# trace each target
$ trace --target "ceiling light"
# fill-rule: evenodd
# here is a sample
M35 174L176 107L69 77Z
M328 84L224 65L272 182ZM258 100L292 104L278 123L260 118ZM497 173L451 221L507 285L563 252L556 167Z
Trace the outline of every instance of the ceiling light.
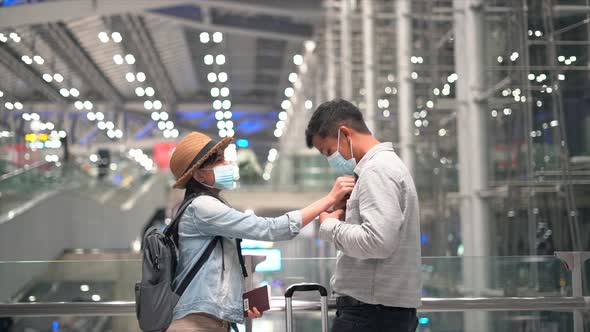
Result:
M291 87L289 87L285 89L284 93L286 97L292 97L294 94L294 89Z
M115 131L115 137L117 138L121 138L123 137L123 133L122 130L118 129L116 130Z
M0 42L6 43L8 40L8 39L4 34L0 33Z
M217 79L217 75L213 72L210 72L207 76L207 78L210 83L214 83Z
M216 110L220 110L222 108L222 104L221 100L214 100L212 104L214 109Z
M47 83L48 81L48 83L53 81L53 78L50 74L46 73L44 75L43 73L43 78Z
M107 33L103 31L104 32L100 32L98 35L99 40L103 43L107 43L109 40L108 34Z
M64 79L62 75L58 73L55 73L53 77L55 81L60 83L63 82L63 78Z
M289 109L291 105L291 102L288 100L283 100L281 104L281 108L285 110Z
M221 87L220 93L222 97L226 97L229 96L229 88L225 87L223 87L222 89Z
M135 80L135 77L133 73L129 72L125 75L126 80L131 83L132 82Z
M288 116L287 112L283 111L281 111L278 116L278 118L282 121L286 121L288 117Z
M290 73L289 76L289 80L292 84L293 83L297 80L298 76L297 74L293 72L294 73Z
M222 65L225 64L225 60L226 60L224 55L222 54L220 54L216 56L216 62L218 65Z
M32 64L33 60L27 55L23 55L21 58L21 60L27 64Z
M111 35L112 38L115 43L120 43L122 41L122 37L120 33L118 32L113 32Z
M227 73L225 72L220 72L218 75L218 80L223 83L227 81L228 77Z
M226 128L229 129L233 129L234 124L233 121L226 121L225 124Z
M137 87L135 90L136 95L139 97L143 97L145 94L145 90L141 87Z
M161 130L165 130L166 128L166 122L162 121L158 122L158 129Z
M31 119L31 118L30 114L26 113L24 113L23 112L22 117L25 121L30 121Z
M173 138L177 138L179 135L179 131L175 128L171 130L171 137Z
M166 128L170 130L174 128L174 123L171 121L167 121L166 124Z
M204 56L204 63L207 65L212 65L214 61L214 59L213 55L209 54L208 54Z
M156 110L160 110L162 107L162 102L159 100L155 100L153 103L153 108Z
M87 119L90 121L95 121L96 119L96 115L92 112L88 112L87 115Z
M129 64L133 64L135 63L135 59L133 55L131 54L127 54L125 57L125 61Z
M15 102L14 105L15 108L19 110L22 110L23 108L23 104L19 102Z
M210 40L209 34L206 32L201 32L200 35L200 39L201 43L208 43Z
M104 114L101 112L97 112L96 115L96 119L100 121L104 120Z
M309 110L312 109L313 105L313 102L310 100L306 100L305 103L305 108Z
M67 97L69 96L69 92L68 89L64 88L62 88L61 90L60 88L60 93L63 97Z
M216 121L217 120L219 121L222 120L224 116L224 112L222 111L217 111L215 114Z
M80 93L78 92L80 91L75 88L71 88L70 91L70 95L74 97L78 97Z
M155 91L152 87L149 87L145 88L145 94L150 97L154 96L155 92Z
M225 111L224 114L224 118L227 119L231 119L233 115L234 114L230 111Z
M218 97L220 92L219 89L220 88L214 87L212 89L211 87L210 93L212 97Z
M283 132L281 129L275 129L274 134L274 136L278 138L282 136Z
M224 100L222 104L223 109L227 110L231 108L231 101L229 100Z
M113 57L114 62L118 65L119 65L123 64L124 60L122 56L119 54L115 54Z
M213 35L213 41L216 43L221 43L223 39L223 34L220 32L215 32Z
M151 119L154 121L159 121L160 119L160 114L157 112L152 112L151 115Z
M159 115L160 119L164 121L168 120L169 116L167 112L161 112Z
M84 106L82 102L80 101L76 101L74 104L75 108L79 110L82 110Z
M146 76L144 72L139 72L136 74L136 78L138 82L144 82L146 80Z
M293 56L293 61L295 65L299 65L298 66L303 64L303 57L299 54L297 54Z
M107 129L106 128L106 124L104 122L100 121L99 121L97 125L97 127L101 130Z
M33 59L36 63L40 65L44 64L44 60L45 61L41 56L37 55L36 54L33 58Z
M87 110L91 110L93 109L93 105L92 102L91 102L87 100L87 101L84 102L84 106Z
M113 130L114 128L114 123L112 121L108 121L106 124L106 128L109 130Z
M153 105L152 101L148 100L147 99L144 103L144 108L148 110L151 110L153 106Z
M9 35L10 38L17 43L20 42L21 38L20 37L17 33L13 32L12 31Z

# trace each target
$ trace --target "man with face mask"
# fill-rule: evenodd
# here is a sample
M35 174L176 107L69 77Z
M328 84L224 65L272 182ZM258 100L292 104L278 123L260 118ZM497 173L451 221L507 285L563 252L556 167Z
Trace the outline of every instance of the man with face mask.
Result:
M333 211L320 214L320 238L334 243L338 251L335 273L331 280L331 286L337 298L337 316L334 321L332 331L344 332L351 331L415 331L417 324L416 309L421 303L421 258L419 209L417 193L410 173L393 149L392 143L381 143L369 131L358 108L346 100L333 100L321 104L312 115L306 131L307 147L314 147L324 155L335 172L342 176L337 179L337 184L349 182L352 175L356 180L354 188L345 204L346 212L344 218L343 203Z

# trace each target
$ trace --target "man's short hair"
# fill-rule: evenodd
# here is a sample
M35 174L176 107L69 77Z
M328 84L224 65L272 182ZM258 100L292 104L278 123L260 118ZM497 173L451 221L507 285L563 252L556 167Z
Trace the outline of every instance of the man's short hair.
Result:
M370 134L370 132L359 109L354 105L348 101L341 99L334 100L325 102L318 106L314 112L308 124L306 131L306 143L309 148L313 147L312 141L314 136L317 135L323 138L330 136L336 137L340 126L345 125L361 133Z

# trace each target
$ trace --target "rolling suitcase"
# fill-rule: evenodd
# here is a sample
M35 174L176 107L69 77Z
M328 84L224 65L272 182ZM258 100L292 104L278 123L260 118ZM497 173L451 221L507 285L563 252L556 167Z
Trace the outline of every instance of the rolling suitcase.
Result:
M286 327L286 332L293 332L293 316L292 297L295 292L306 291L319 291L321 298L321 310L322 328L322 332L328 332L328 315L327 292L326 288L319 284L313 283L300 283L298 284L294 284L288 287L285 292L285 297Z

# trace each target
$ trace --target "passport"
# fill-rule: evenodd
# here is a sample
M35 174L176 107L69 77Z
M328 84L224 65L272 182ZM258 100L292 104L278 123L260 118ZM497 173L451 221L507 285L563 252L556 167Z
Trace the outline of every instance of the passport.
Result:
M247 317L247 310L251 309L255 307L261 312L266 311L270 309L270 294L271 294L269 284L261 287L254 289L243 294L244 317Z

